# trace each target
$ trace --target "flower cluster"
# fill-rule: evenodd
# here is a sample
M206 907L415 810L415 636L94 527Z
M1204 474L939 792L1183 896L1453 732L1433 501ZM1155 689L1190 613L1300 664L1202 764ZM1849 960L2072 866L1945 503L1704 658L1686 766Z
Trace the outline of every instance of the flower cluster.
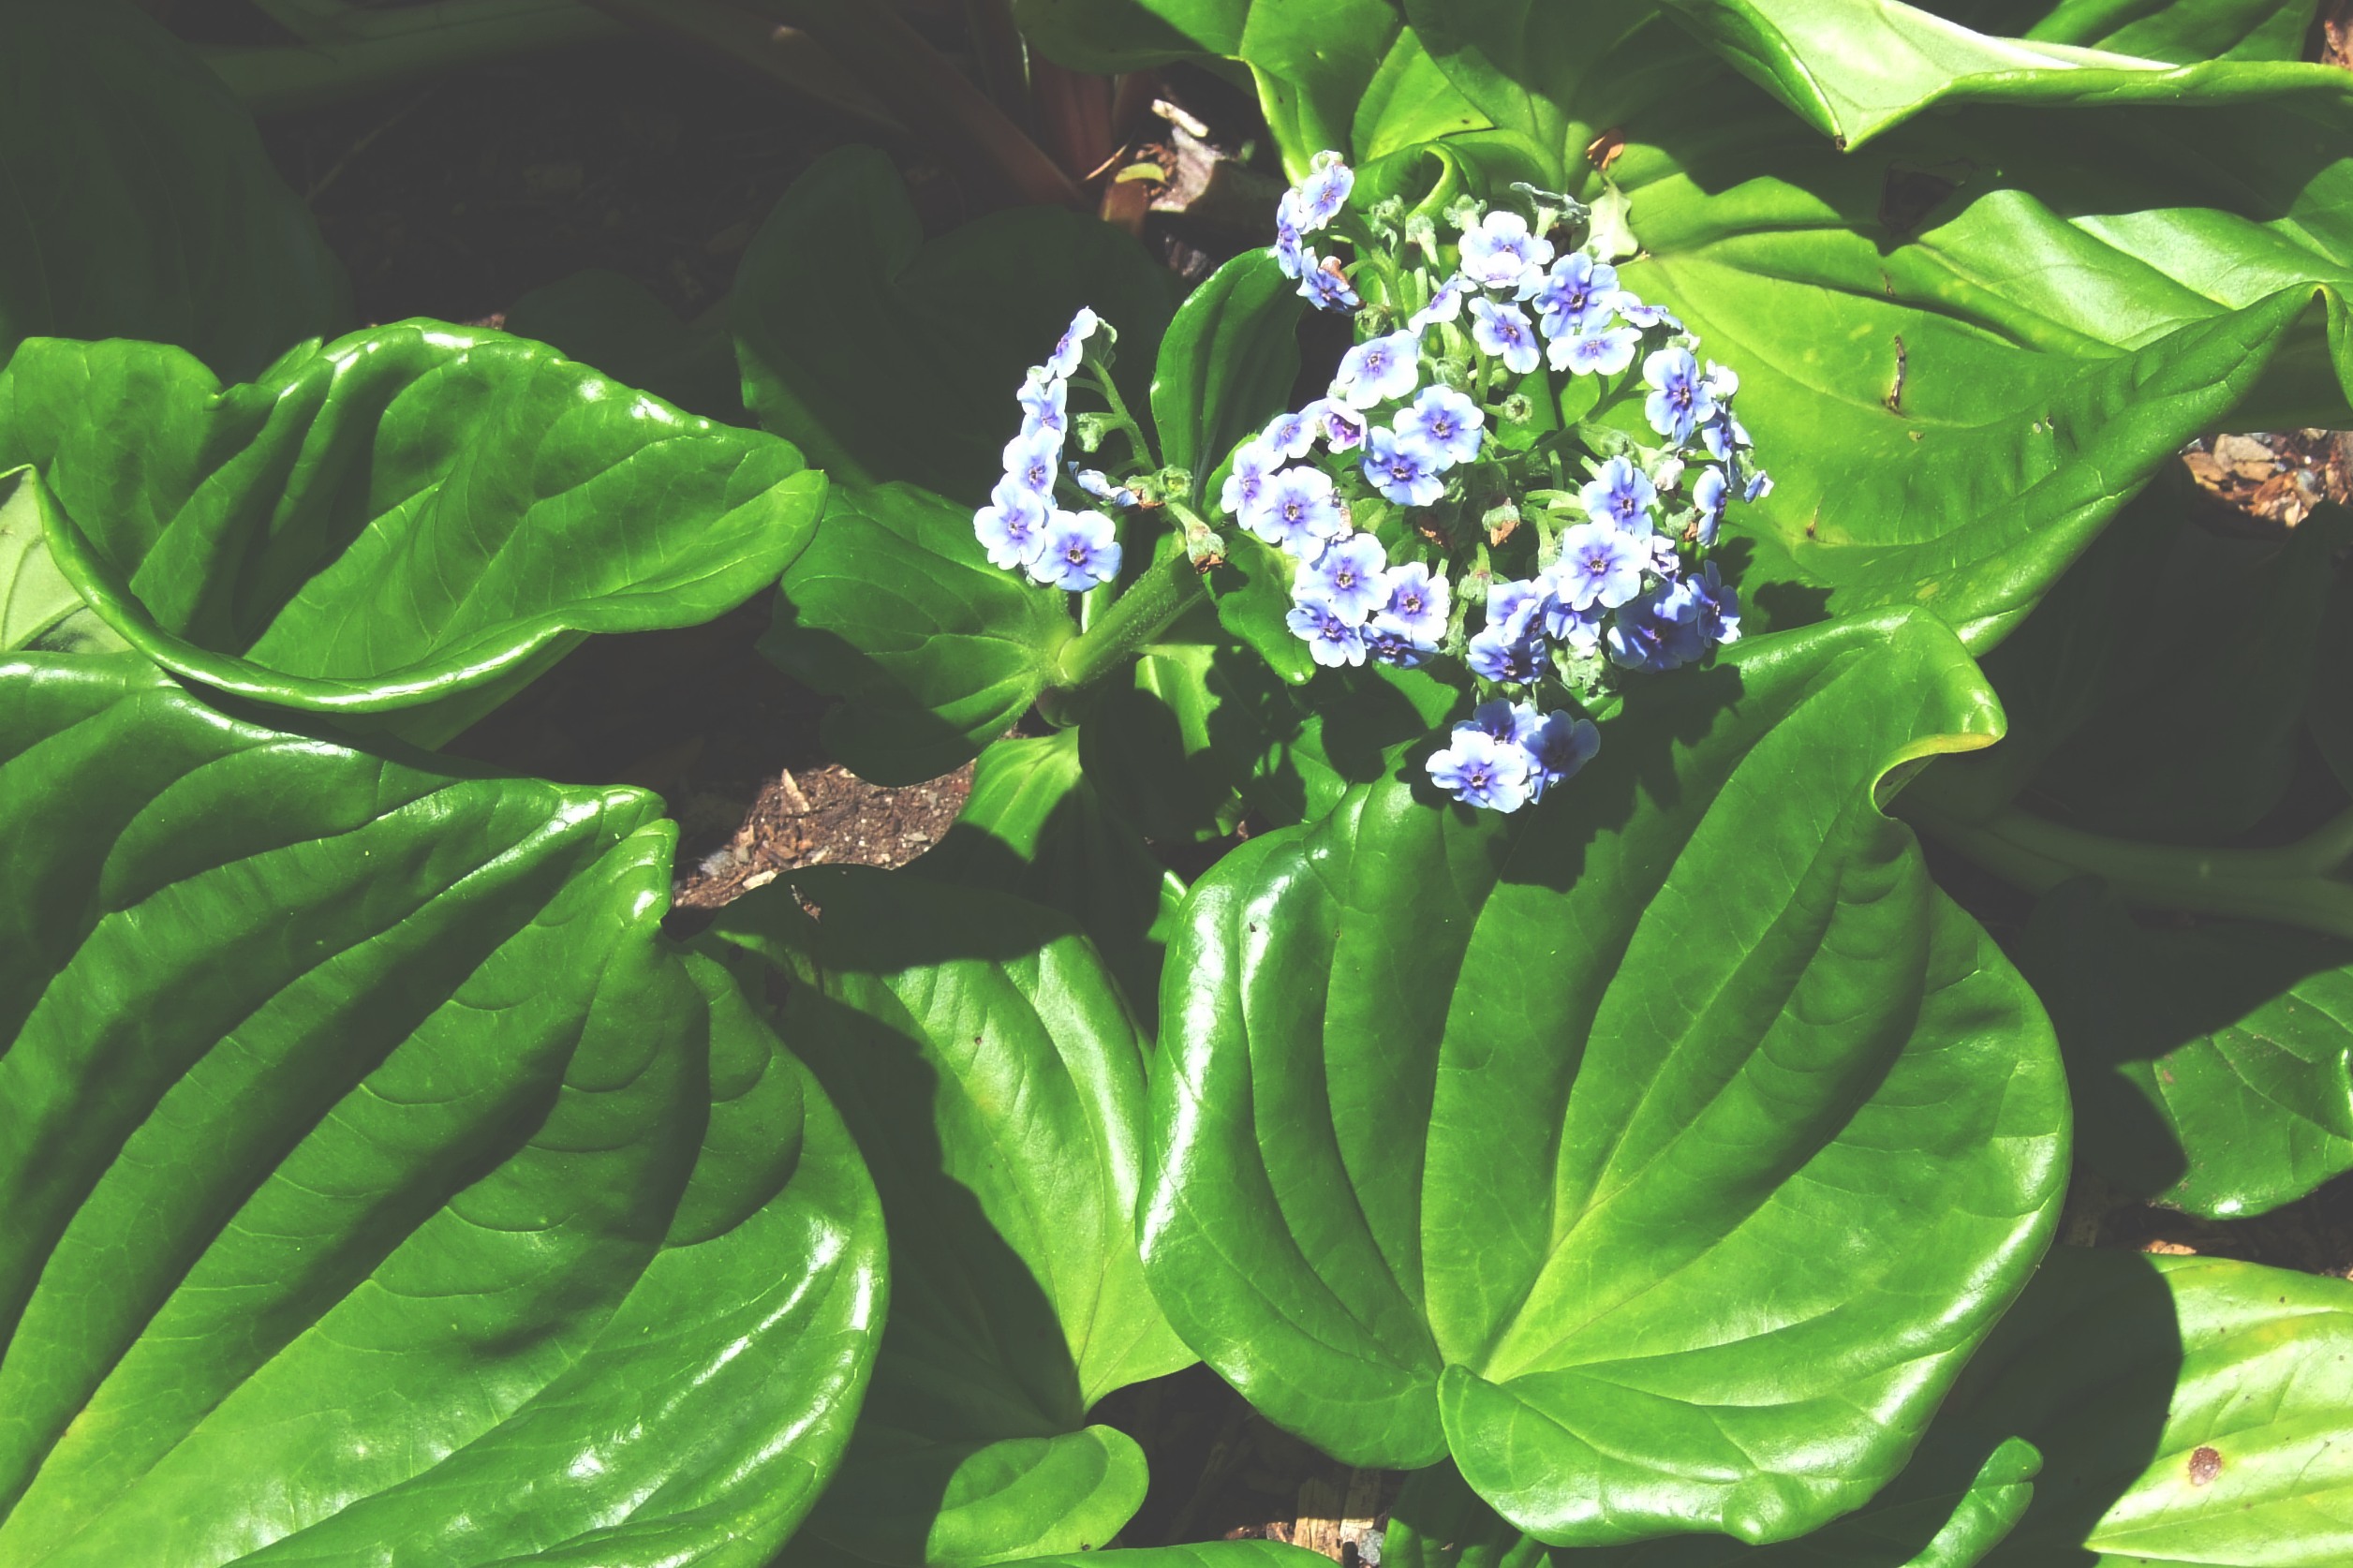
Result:
M1322 667L1434 665L1472 686L1475 708L1427 763L1430 779L1459 801L1507 812L1537 800L1596 753L1600 732L1580 713L1632 678L1700 661L1740 634L1739 598L1711 555L1727 507L1770 489L1733 407L1739 382L1668 310L1637 298L1588 234L1587 211L1569 198L1516 185L1511 204L1459 198L1440 213L1387 199L1352 207L1356 177L1337 153L1323 153L1278 205L1274 261L1315 307L1351 315L1357 330L1322 395L1278 417L1234 451L1214 479L1218 510L1289 561L1289 628ZM1134 461L1123 479L1074 471L1076 491L1176 523L1195 565L1213 566L1230 548L1190 506L1194 475L1150 466L1142 436L1088 343L1103 328L1084 310L1053 355L1023 383L1023 431L1007 449L1007 476L975 522L992 562L1074 589L1116 575L1119 551L1108 516L1053 507L1071 379L1083 366L1112 412L1078 417L1089 451L1112 428L1127 432ZM1349 245L1353 262L1313 246Z
M1349 224L1385 298L1365 306L1338 262L1307 250L1304 238L1334 223L1354 183L1337 155L1324 154L1279 207L1276 259L1317 305L1358 311L1359 341L1345 354L1324 397L1280 418L1233 454L1221 503L1243 526L1296 561L1290 626L1321 665L1416 664L1442 653L1458 658L1480 685L1515 693L1485 702L1428 764L1432 778L1461 800L1508 812L1577 769L1599 738L1588 721L1523 700L1549 683L1590 698L1626 672L1658 672L1696 661L1739 634L1739 600L1708 554L1731 499L1756 500L1770 481L1748 463L1750 438L1731 410L1738 379L1727 367L1701 360L1680 320L1621 287L1617 269L1589 245L1557 246L1554 237L1583 215L1572 201L1523 187L1528 212L1458 201L1451 268L1434 224L1374 208ZM1652 443L1606 424L1563 431L1537 415L1569 379L1601 377L1601 397L1638 398ZM1502 549L1525 519L1536 540Z
M1056 504L1055 491L1070 420L1068 402L1071 380L1087 362L1089 338L1111 339L1111 329L1090 309L1082 307L1043 364L1029 368L1016 397L1024 414L1019 431L1004 450L1004 475L975 517L975 530L993 566L1026 570L1034 582L1078 592L1117 579L1122 551L1112 519L1098 510L1066 510ZM1091 496L1118 505L1135 505L1134 494L1093 470L1075 472L1073 482Z

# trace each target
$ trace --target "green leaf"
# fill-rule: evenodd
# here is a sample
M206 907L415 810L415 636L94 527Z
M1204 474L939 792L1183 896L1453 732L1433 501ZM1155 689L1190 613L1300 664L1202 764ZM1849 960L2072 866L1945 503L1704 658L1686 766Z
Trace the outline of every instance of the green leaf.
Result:
M1056 656L1074 631L1060 593L991 566L974 535L970 510L910 485L889 484L864 490L836 489L814 538L780 583L774 623L760 647L766 657L807 685L845 701L826 715L821 733L831 754L863 777L881 784L908 785L954 770L1012 727L1056 676Z
M2295 61L2168 62L2077 45L1990 36L1895 0L1661 0L1694 32L1820 132L1850 150L1932 107L1972 102L2091 107L2124 104L2213 103L2309 96L2321 106L2353 104L2353 82L2333 67Z
M2353 272L2353 112L2338 81L2322 93L2184 92L2198 110L1967 105L1889 130L1864 155L1842 154L1658 11L1606 0L1532 7L1528 0L1411 0L1406 10L1435 63L1494 130L1456 139L1465 156L1500 166L1532 157L1568 188L1602 194L1585 150L1606 131L1623 143L1610 169L1645 256L1622 269L1627 287L1671 305L1743 379L1739 407L1777 489L1732 520L1753 551L1742 591L1776 625L1898 604L1931 607L1979 649L1998 642L2115 512L2191 436L2214 429L2347 422L2346 400L2321 326L2345 342L2344 291Z
M12 197L0 214L0 363L28 336L135 337L180 345L229 378L253 376L300 340L342 330L349 318L347 280L303 202L280 179L245 112L207 67L138 6L126 0L13 0L0 7L0 174Z
M877 1180L892 1240L894 1299L874 1386L842 1473L812 1517L808 1532L838 1552L903 1568L987 1563L1105 1545L1143 1501L1144 1455L1123 1433L1085 1424L1087 1410L1110 1390L1191 1364L1145 1286L1132 1229L1143 1135L1144 1042L1093 947L1057 916L1012 897L898 874L846 867L801 874L795 885L822 910L811 923L786 888L767 889L727 909L713 932L794 977L782 1000L781 1030L839 1105Z
M2242 922L2211 921L2191 929L2143 929L2090 882L2074 882L2044 895L2020 941L2020 961L2049 1008L2065 1055L2087 1162L2128 1193L2212 1217L2251 1216L2291 1201L2353 1166L2353 946L2317 934Z
M1047 737L1000 739L980 753L967 803L940 842L909 865L908 872L967 887L993 889L1058 911L1095 943L1148 1034L1154 1028L1165 924L1183 894L1182 884L1154 858L1138 828L1105 798L1083 762L1081 731L1064 731Z
M0 1560L48 1567L391 1561L440 1564L761 1562L790 1534L841 1455L876 1353L885 1265L875 1192L830 1105L713 964L679 956L659 936L675 832L643 791L565 788L382 755L208 709L141 659L28 656L0 664L0 856L7 867L0 968Z
M128 646L92 613L55 565L45 538L56 505L36 472L26 466L0 475L0 654L32 650L61 652L111 652L123 650Z
M730 304L747 403L764 427L795 442L838 481L862 485L904 480L977 507L1002 473L1001 451L1021 422L1014 397L1027 367L1043 360L1080 305L1090 305L1117 330L1124 348L1119 384L1140 407L1147 361L1174 305L1175 279L1121 229L1058 208L1029 208L996 213L926 243L907 193L885 155L869 147L845 147L821 157L782 198L746 252Z
M1947 0L1929 8L1982 32L2012 35L2044 42L2102 49L2162 61L2187 62L2226 58L2286 61L2302 59L2315 7L2310 0L2136 0L2120 6L2109 0Z
M1351 1463L1415 1468L1452 1456L1472 1487L1519 1527L1554 1542L1596 1545L1705 1530L1761 1542L1798 1535L1866 1501L1898 1471L1952 1377L2028 1276L2053 1226L2065 1168L2067 1111L2057 1053L2035 998L1978 927L1932 887L1909 831L1880 814L1874 789L1902 761L1989 742L2000 716L1960 644L1931 617L1900 614L1744 643L1725 663L1634 695L1576 781L1516 819L1433 804L1403 782L1360 789L1318 825L1252 838L1195 884L1165 968L1143 1238L1147 1271L1178 1332L1267 1416Z
M1252 249L1230 259L1198 286L1176 312L1161 342L1151 386L1152 412L1164 463L1188 468L1195 475L1191 502L1198 509L1218 493L1211 481L1222 474L1231 451L1286 408L1301 362L1295 333L1306 304L1267 249Z
M1963 1374L1906 1472L1866 1508L1809 1537L1763 1549L1693 1538L1597 1551L1546 1551L1482 1508L1445 1470L1416 1476L1398 1501L1384 1557L1391 1568L2072 1568L2090 1563L2180 1568L2324 1568L2353 1550L2353 1467L2343 1453L2344 1410L2353 1385L2353 1288L2337 1280L2203 1257L2162 1257L2057 1248Z
M1306 172L1306 160L1320 149L1346 149L1355 107L1383 66L1399 25L1390 0L1014 0L1014 12L1028 41L1049 59L1075 70L1117 74L1204 56L1242 61L1250 69L1262 108L1295 177Z
M545 342L569 358L593 367L622 384L650 392L688 411L737 425L752 423L744 405L733 338L718 310L687 323L639 281L604 269L588 269L522 296L506 313L503 329L513 335Z
M688 417L539 347L495 333L418 321L291 352L259 381L224 389L186 352L155 344L29 341L0 378L0 464L33 463L55 496L47 540L59 570L92 608L132 646L185 677L244 698L349 718L436 745L517 690L589 633L670 629L711 619L766 586L807 540L825 485L784 442Z

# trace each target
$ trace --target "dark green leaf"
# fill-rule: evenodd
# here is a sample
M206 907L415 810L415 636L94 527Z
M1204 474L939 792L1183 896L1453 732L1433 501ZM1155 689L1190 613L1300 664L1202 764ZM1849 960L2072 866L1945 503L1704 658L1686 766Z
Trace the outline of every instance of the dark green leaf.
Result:
M999 212L926 244L905 189L886 156L873 148L847 147L821 157L785 195L747 250L730 305L747 403L764 427L793 441L842 483L906 481L977 507L1001 474L1001 451L1021 422L1014 397L1027 367L1044 359L1080 305L1091 305L1121 333L1120 382L1139 408L1152 349L1170 318L1176 280L1124 232L1094 219L1052 207Z
M2317 633L2306 717L2309 732L2341 786L2353 794L2353 572L2338 573Z
M1219 620L1228 633L1258 654L1283 680L1297 686L1310 680L1317 671L1306 643L1289 629L1286 618L1295 602L1292 596L1296 570L1289 555L1236 525L1223 529L1224 559L1206 575Z
M504 329L511 333L550 344L569 358L594 368L626 385L650 392L688 411L737 425L752 422L744 406L733 339L719 311L687 323L637 280L602 269L588 269L523 296L505 313Z
M244 698L365 720L427 745L448 738L541 672L587 634L688 626L718 615L766 586L808 538L825 486L787 443L685 416L536 346L492 332L418 322L379 329L290 354L258 382L224 389L186 352L149 343L29 341L0 379L0 463L37 466L56 499L48 541L62 573L117 633L168 669Z
M201 62L130 0L11 0L0 11L0 167L11 198L0 213L0 363L27 336L141 337L182 346L229 379L251 377L301 340L339 331L348 322L348 283L306 208L276 173L246 113Z
M138 658L29 657L0 665L0 1560L52 1567L247 1563L654 1564L762 1561L792 1531L842 1452L875 1353L885 1276L876 1194L832 1108L714 964L678 956L659 937L675 832L643 791L569 789L405 762L213 712Z
M1109 1390L1191 1364L1146 1289L1132 1229L1143 1137L1144 1044L1093 947L1048 910L1002 895L864 867L802 873L796 885L822 909L812 923L785 888L762 891L725 910L714 934L794 976L782 1000L781 1029L842 1109L880 1188L893 1246L895 1296L875 1383L842 1473L812 1518L808 1532L838 1552L902 1568L984 1563L1105 1545L1143 1500L1143 1454L1123 1433L1085 1424L1088 1409Z
M2257 1214L2292 1200L2353 1166L2353 945L2316 934L2241 922L2211 922L2187 930L2143 929L2091 883L2077 881L2044 895L2020 943L2020 961L2050 1010L2066 1058L2086 1162L2131 1194L2216 1218Z
M1124 997L1144 1021L1147 1036L1155 1023L1164 925L1183 893L1182 886L1152 855L1137 827L1104 799L1090 770L1083 769L1080 731L1063 731L1050 737L1000 739L980 754L966 804L941 842L909 865L909 872L964 886L999 890L1059 912L1092 940L1118 981Z
M811 543L782 578L773 626L761 648L772 661L821 692L846 700L824 719L823 737L832 755L862 777L882 784L912 784L951 771L1011 728L1056 676L1056 656L1074 631L1061 594L990 565L973 532L971 510L910 485L892 484L859 490L836 488Z
M1287 406L1301 362L1295 333L1305 304L1268 250L1250 250L1227 262L1195 288L1176 313L1162 341L1153 374L1150 403L1163 463L1191 469L1195 477L1191 504L1200 509L1235 447L1257 433Z
M1359 790L1317 826L1253 838L1194 885L1165 969L1143 1246L1156 1290L1185 1339L1269 1417L1352 1463L1418 1467L1452 1455L1473 1487L1519 1526L1553 1541L1595 1545L1698 1530L1777 1541L1860 1505L1896 1472L1956 1371L2026 1279L2053 1225L2065 1166L2066 1104L2056 1052L2035 998L1981 931L1931 885L1910 833L1876 809L1876 785L1903 760L1987 743L1999 713L1960 644L1931 617L1902 614L1744 643L1731 660L1642 692L1606 729L1600 757L1556 796L1515 819L1436 805L1398 782Z

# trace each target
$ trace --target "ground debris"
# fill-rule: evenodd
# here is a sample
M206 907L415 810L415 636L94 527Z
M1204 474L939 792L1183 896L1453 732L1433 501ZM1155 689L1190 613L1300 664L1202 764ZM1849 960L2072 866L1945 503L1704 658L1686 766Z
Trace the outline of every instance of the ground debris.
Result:
M2298 525L2323 501L2342 505L2353 500L2353 434L2316 429L2226 435L2193 443L2183 454L2183 465L2199 490L2225 508L2252 521L2248 531L2267 533Z

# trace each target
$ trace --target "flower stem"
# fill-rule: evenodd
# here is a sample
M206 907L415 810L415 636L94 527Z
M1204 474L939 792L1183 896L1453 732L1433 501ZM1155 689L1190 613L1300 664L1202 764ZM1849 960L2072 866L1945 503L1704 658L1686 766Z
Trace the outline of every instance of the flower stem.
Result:
M2333 876L2353 853L2353 811L2341 815L2292 844L2272 849L2239 850L2165 845L2111 837L2060 824L2016 807L2007 807L1978 822L1939 806L1932 792L1914 788L1898 799L1896 813L1928 835L2007 881L2037 895L2077 876L2098 876L2124 900L2135 905L2266 921L2353 939L2353 885Z
M1139 423L1132 414L1108 370L1089 361L1087 365L1094 388L1104 399L1108 407L1112 425L1127 437L1131 450L1131 461L1140 470L1148 470L1156 466Z
M1056 688L1062 693L1082 692L1124 667L1132 656L1161 634L1204 593L1199 572L1183 551L1177 550L1151 566L1082 633L1063 644L1058 657Z

